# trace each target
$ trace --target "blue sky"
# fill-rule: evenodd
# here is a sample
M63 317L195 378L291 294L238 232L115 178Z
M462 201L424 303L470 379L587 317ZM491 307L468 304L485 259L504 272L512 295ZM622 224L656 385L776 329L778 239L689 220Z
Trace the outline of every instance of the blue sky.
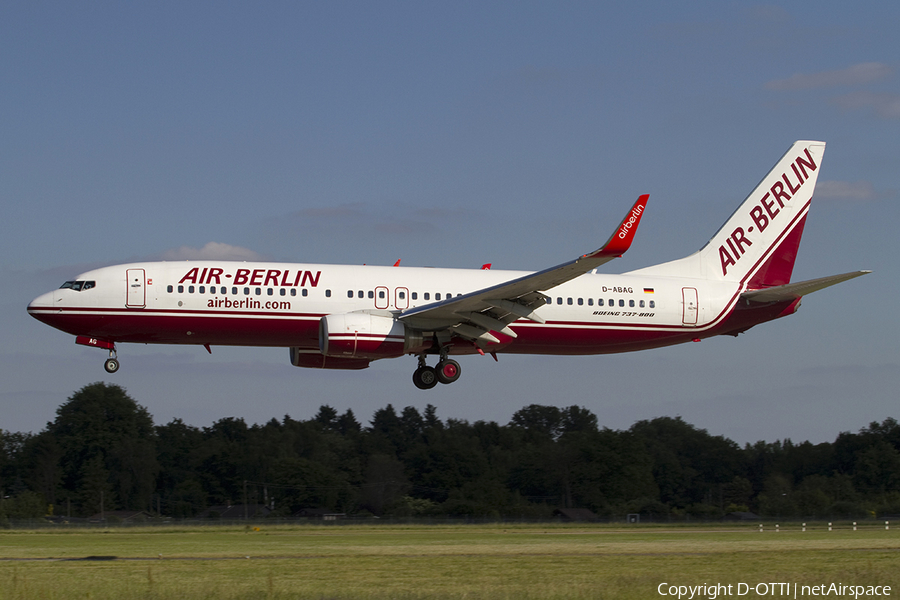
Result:
M530 403L586 406L609 428L626 428L639 419L672 415L742 443L778 439L822 441L898 414L898 274L896 254L900 143L900 48L896 42L897 2L871 2L862 10L843 3L802 1L778 4L649 2L623 6L606 3L283 2L279 3L4 3L0 10L0 327L0 429L38 432L72 392L99 379L122 385L163 424L177 417L201 427L229 415L257 422L284 416L311 418L322 403L353 411L364 424L378 407L436 404L439 417L507 422L514 411ZM795 281L864 268L875 273L809 296L797 314L739 336L634 354L592 357L464 357L461 381L423 393L411 385L414 358L380 361L363 372L323 372L290 367L287 349L236 349L121 345L121 371L110 377L102 368L104 352L75 346L71 337L38 323L24 312L29 300L92 267L147 259L258 258L289 261L475 267L536 270L560 263L601 244L639 193L650 193L650 203L631 251L603 269L619 273L690 254L705 243L793 141L816 138L829 143L794 273Z

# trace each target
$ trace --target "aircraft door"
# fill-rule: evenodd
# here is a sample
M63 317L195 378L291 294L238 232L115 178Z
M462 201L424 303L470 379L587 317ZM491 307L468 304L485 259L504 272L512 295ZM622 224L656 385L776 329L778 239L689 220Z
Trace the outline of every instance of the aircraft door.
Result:
M127 291L126 300L126 308L143 308L146 306L145 281L145 269L126 269L126 276Z
M688 288L686 287L682 289L683 293L683 325L696 325L698 321L698 293L696 288Z

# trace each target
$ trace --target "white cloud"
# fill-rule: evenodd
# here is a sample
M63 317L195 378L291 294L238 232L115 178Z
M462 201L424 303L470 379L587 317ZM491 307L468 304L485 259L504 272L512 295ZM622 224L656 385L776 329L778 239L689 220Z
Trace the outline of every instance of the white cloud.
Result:
M896 119L900 118L900 94L886 93L877 93L865 91L860 91L834 98L832 102L843 108L853 110L870 108L880 117L886 119Z
M858 85L869 83L890 76L894 70L890 65L876 62L871 62L854 65L843 69L807 74L798 73L788 78L769 81L765 85L765 89L786 91Z
M254 251L243 247L216 242L209 242L200 249L184 246L163 252L161 256L162 260L242 260L246 261L263 260L265 257Z
M817 183L815 193L815 199L822 200L871 201L894 195L893 192L880 192L876 191L872 183L867 181L846 182L844 181L821 181Z

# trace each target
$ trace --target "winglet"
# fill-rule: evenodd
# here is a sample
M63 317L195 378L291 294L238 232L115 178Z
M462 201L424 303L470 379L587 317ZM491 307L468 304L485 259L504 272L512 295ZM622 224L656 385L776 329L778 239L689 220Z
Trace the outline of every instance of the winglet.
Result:
M614 256L620 256L630 248L643 213L649 198L649 194L645 194L640 196L614 233L609 239L603 247L585 257Z

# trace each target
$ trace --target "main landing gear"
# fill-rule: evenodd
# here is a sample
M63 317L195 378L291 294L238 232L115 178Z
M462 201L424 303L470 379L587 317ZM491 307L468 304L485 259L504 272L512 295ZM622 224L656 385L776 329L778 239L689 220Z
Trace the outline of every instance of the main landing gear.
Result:
M434 387L439 383L448 384L458 380L461 374L461 368L458 362L448 358L442 352L442 357L435 367L426 366L424 354L418 357L419 362L418 367L413 374L412 378L415 386L420 389L430 389Z

